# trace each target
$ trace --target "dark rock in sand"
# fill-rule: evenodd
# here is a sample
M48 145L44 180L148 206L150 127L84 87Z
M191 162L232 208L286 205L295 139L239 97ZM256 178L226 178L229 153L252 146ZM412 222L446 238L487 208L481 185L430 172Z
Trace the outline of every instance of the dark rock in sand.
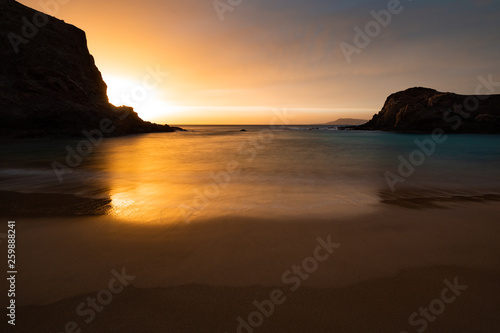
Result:
M500 133L500 95L470 96L439 92L435 90L420 87L410 89L393 94L388 97L382 110L367 123L355 128L359 130L377 130L403 132L430 133L438 127L448 133ZM475 106L472 101L478 101L478 107L470 112L466 110L464 103L469 102L471 106Z
M0 135L29 137L44 136L81 136L83 130L99 129L102 119L109 119L116 128L109 133L102 133L106 136L115 136L151 132L171 132L177 129L166 125L160 125L143 121L130 107L116 107L110 104L106 93L107 87L89 52L84 31L53 17L40 13L13 0L0 0Z

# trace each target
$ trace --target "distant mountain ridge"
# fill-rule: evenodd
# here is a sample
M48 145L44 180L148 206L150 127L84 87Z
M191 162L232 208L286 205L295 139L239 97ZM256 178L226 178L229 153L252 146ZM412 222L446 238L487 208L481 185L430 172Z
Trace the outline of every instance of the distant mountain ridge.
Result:
M367 123L354 128L360 130L377 130L401 132L432 133L436 128L448 133L500 133L500 95L487 95L477 96L460 95L452 93L443 93L430 88L416 87L392 94L387 99L381 111L377 114Z
M12 0L0 0L0 135L18 137L69 136L82 136L82 131L102 128L102 121L106 119L107 129L113 129L102 134L106 136L116 136L136 133L157 132L171 132L176 129L166 125L159 125L144 121L129 107L116 107L109 103L107 95L107 87L88 49L85 32L56 18L46 15Z
M368 120L359 119L347 118L340 118L334 121L330 122L329 122L323 125L334 125L343 126L356 125L360 125L364 124L368 122Z

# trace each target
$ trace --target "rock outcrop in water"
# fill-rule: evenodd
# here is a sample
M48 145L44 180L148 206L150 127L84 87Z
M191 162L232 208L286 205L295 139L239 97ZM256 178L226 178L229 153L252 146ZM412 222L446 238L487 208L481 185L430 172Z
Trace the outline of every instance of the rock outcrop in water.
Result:
M422 133L430 133L435 129L439 128L449 133L500 133L500 95L467 96L450 93L443 93L432 89L417 87L393 94L388 97L382 110L367 123L353 128L361 130L375 130Z
M104 118L106 123L105 136L116 136L136 133L157 132L171 132L177 129L166 125L160 125L143 121L131 107L116 107L109 103L107 95L107 87L89 52L85 32L60 20L36 11L13 0L0 0L0 136L26 137L49 136L81 136L83 130L101 129Z

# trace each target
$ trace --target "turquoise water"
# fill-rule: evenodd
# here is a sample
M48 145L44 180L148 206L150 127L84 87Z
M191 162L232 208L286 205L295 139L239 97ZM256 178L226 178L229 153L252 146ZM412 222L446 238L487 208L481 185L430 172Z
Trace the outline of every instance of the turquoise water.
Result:
M263 126L184 126L189 132L150 134L106 139L73 166L58 178L52 166L55 161L66 166L67 146L77 150L80 140L0 140L1 163L0 168L0 190L8 191L52 193L71 193L79 196L108 198L112 200L111 214L123 220L166 223L229 215L269 217L323 217L352 215L369 213L383 206L380 199L385 197L476 195L500 193L500 135L450 135L444 143L435 143L435 152L427 155L421 152L414 140L430 140L430 135L399 134L379 132L341 131L326 127L290 126L278 130ZM402 157L408 161L411 153L420 158L411 175L397 173ZM386 178L387 171L403 180L391 187Z

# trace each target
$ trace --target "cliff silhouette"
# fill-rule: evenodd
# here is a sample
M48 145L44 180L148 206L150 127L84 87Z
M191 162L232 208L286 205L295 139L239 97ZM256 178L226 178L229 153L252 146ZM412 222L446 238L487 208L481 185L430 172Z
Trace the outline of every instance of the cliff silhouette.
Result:
M415 87L389 95L381 111L367 123L354 128L360 130L377 130L401 132L430 133L436 129L441 129L447 133L500 133L500 95L489 95L471 96L440 92L430 88Z
M88 49L85 32L70 24L25 6L13 0L0 0L0 136L27 137L62 136L82 136L82 131L102 128L103 119L107 126L103 134L107 136L118 136L138 133L159 132L171 132L177 129L166 125L160 125L144 121L129 107L117 107L109 103L107 95L107 87Z

